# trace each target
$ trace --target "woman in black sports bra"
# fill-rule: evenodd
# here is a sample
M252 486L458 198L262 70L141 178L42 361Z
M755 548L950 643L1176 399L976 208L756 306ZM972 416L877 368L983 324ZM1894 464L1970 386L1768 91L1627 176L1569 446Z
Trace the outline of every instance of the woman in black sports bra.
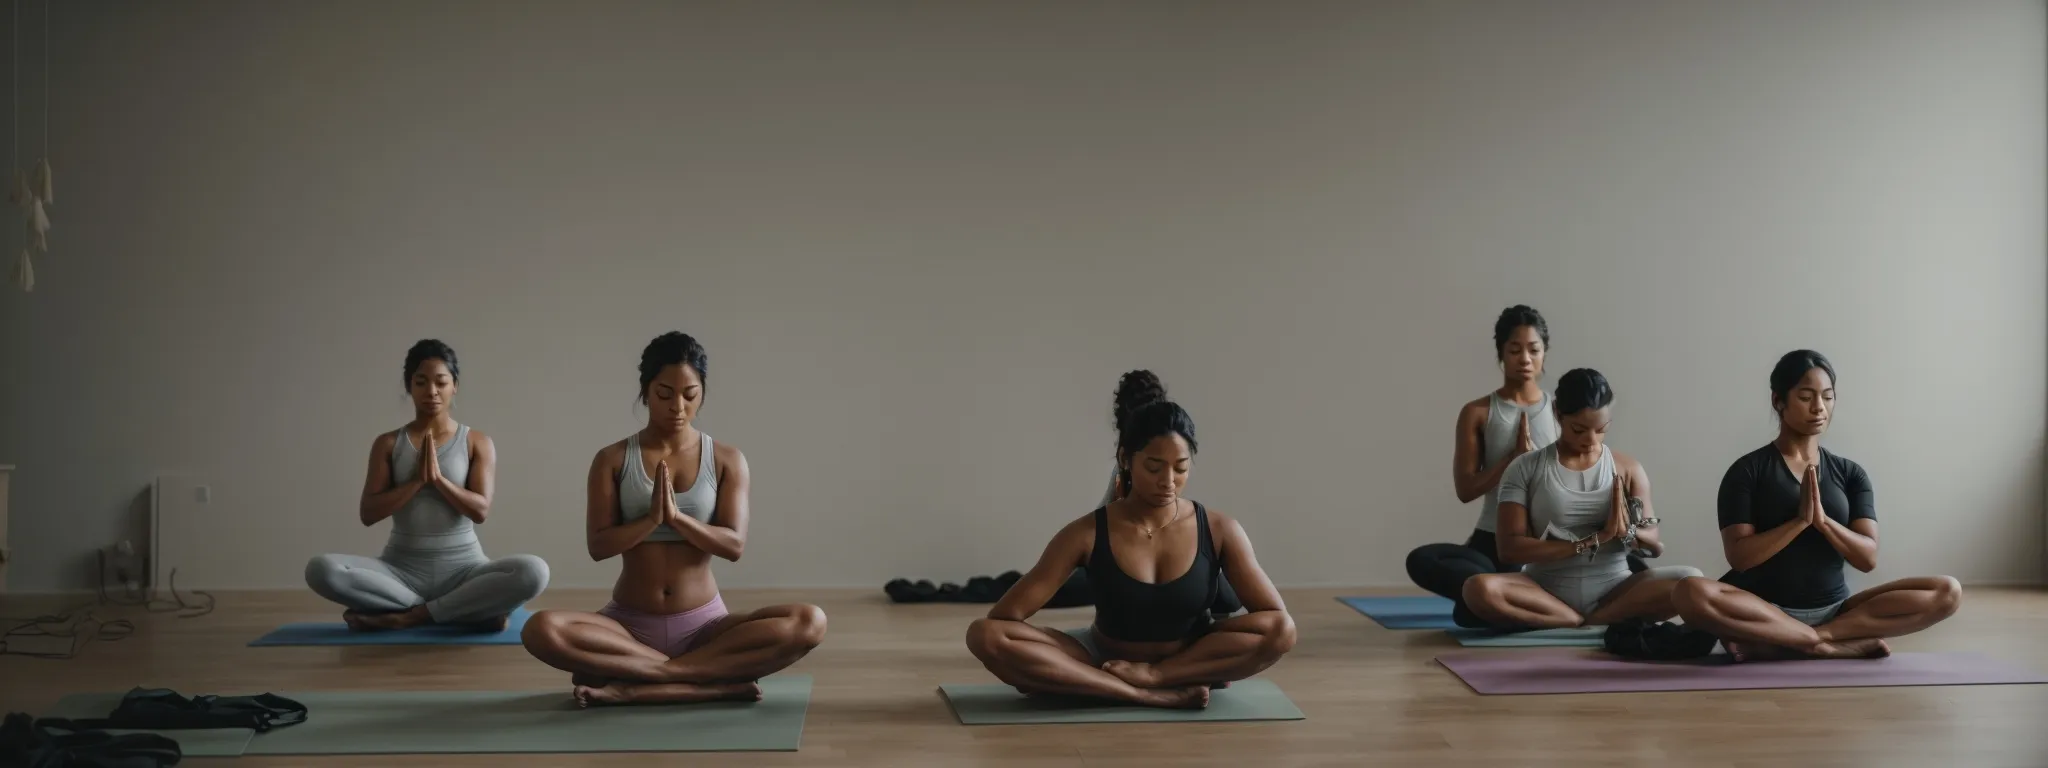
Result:
M1133 413L1118 427L1121 498L1061 528L1032 569L984 617L973 622L967 631L967 646L996 677L1025 693L1095 697L1157 707L1196 708L1207 706L1209 689L1252 676L1275 664L1294 644L1296 629L1276 589L1258 564L1246 534L1236 521L1181 496L1197 446L1191 417L1178 404L1160 400ZM1092 628L1061 631L1027 624L1076 568L1087 569L1098 611ZM1209 609L1226 576L1249 612L1217 622L1210 618Z

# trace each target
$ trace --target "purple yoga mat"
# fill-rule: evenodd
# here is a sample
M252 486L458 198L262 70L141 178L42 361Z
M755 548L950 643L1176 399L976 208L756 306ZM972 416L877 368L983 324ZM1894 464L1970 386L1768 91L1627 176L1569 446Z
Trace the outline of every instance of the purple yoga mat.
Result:
M1567 647L1521 651L1495 651L1446 654L1436 660L1482 695L1712 690L2048 683L2048 675L1974 653L1897 653L1882 659L1854 660L1810 660L1733 663L1723 654L1692 662L1645 662L1624 660L1601 652Z

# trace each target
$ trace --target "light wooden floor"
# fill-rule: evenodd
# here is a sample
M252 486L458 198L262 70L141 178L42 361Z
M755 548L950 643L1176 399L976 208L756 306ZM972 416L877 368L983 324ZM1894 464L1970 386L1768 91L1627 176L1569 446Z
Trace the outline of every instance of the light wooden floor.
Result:
M1456 647L1439 632L1384 630L1333 600L1340 590L1292 590L1285 593L1302 633L1295 652L1268 673L1308 716L1298 722L960 727L934 689L942 682L991 681L961 646L964 627L985 605L889 605L878 591L733 592L726 599L736 608L801 600L824 606L831 622L825 645L793 669L816 677L800 752L649 755L351 756L187 762L194 765L628 765L656 762L699 765L1294 766L1700 766L1871 766L2040 768L2048 765L2048 685L1481 697L1431 661L1435 653ZM187 619L102 608L104 614L134 617L139 631L130 639L90 645L77 659L59 661L0 656L0 710L40 711L66 693L159 685L189 694L321 689L567 688L566 677L528 658L519 647L363 647L245 648L245 642L283 622L334 618L337 614L308 594L223 592L213 615ZM1896 650L1974 650L2048 670L2048 591L1980 588L1968 591L1962 613L1941 627L1894 642ZM555 590L533 606L589 609L604 603L601 591ZM0 616L34 615L52 605L19 599L0 603ZM1080 626L1091 614L1082 609L1045 612L1044 624Z

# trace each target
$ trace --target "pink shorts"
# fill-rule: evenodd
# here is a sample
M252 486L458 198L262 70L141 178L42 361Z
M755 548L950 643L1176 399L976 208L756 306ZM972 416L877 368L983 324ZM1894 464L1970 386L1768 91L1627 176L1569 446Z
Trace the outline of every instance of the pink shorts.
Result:
M709 603L684 612L666 615L643 613L623 608L611 601L597 613L620 623L639 642L673 659L695 648L703 630L730 614L720 596L715 596Z

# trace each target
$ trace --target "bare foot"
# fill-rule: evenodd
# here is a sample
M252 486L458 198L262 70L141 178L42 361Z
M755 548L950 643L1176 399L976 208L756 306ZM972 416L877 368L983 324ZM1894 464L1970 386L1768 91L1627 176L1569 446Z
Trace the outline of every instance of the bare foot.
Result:
M1202 685L1182 688L1168 689L1141 689L1142 698L1139 703L1149 706L1172 709L1204 709L1209 704L1210 690Z
M631 686L622 682L614 681L601 686L576 685L572 690L572 695L580 707L587 708L594 705L598 706L628 704L631 698Z
M613 681L603 686L576 685L571 693L581 707L613 705L648 704L670 704L721 701L758 701L763 697L758 683L714 684L671 683L631 683L620 681Z
M1100 669L1137 688L1146 689L1159 687L1159 676L1153 664L1120 660L1111 660L1103 663Z
M415 625L420 622L410 620L411 611L401 612L387 612L377 613L351 610L344 613L344 621L350 630L362 632L402 629Z
M344 613L344 620L349 623L351 629L359 631L391 630L404 629L433 623L433 618L424 604L404 611L386 612L349 611ZM350 619L350 613L354 614L353 620Z
M503 632L509 625L509 616L501 616L494 619L489 619L475 623L473 626L480 631L494 633Z
M1817 658L1842 659L1867 659L1882 658L1890 655L1889 646L1880 638L1865 638L1855 640L1830 642L1817 645L1810 653Z

